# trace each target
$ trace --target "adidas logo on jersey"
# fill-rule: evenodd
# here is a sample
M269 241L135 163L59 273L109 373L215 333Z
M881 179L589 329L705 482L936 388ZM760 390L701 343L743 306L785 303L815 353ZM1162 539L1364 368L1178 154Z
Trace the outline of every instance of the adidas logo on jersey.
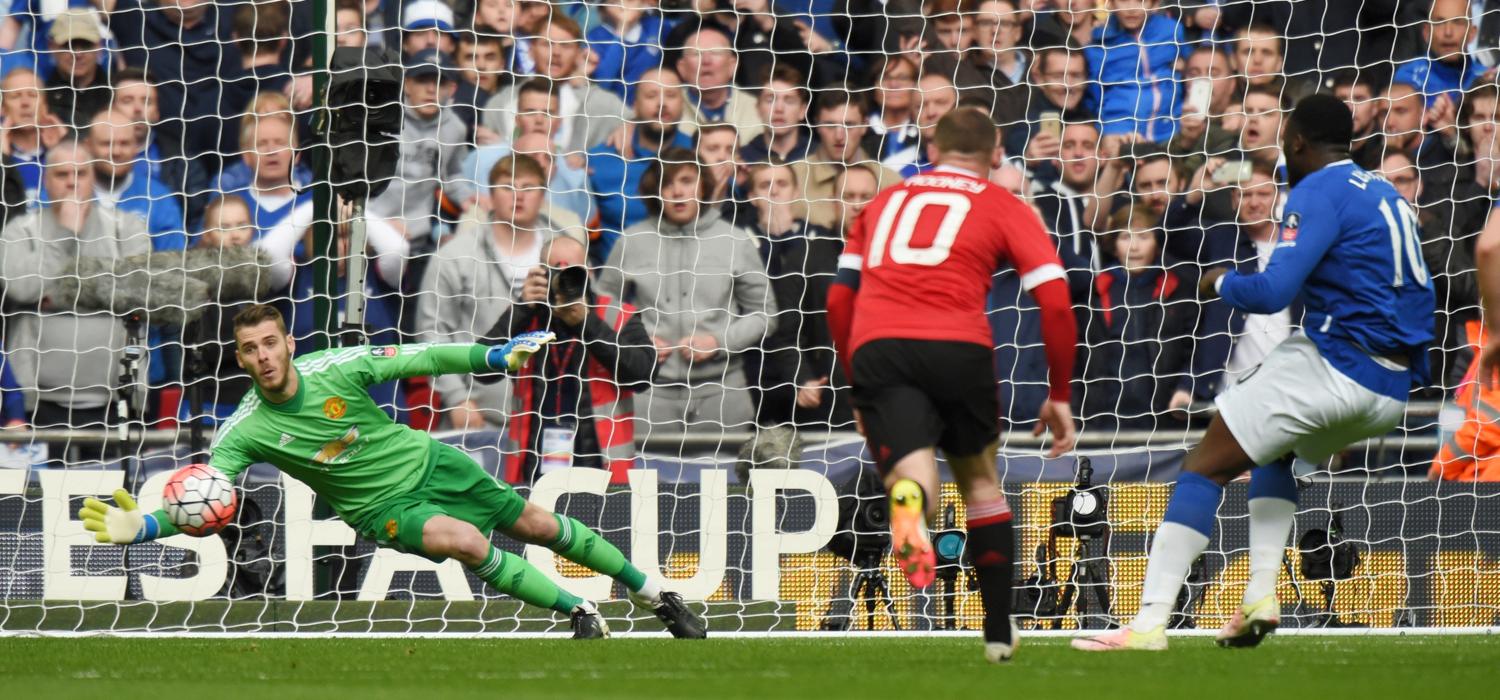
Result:
M280 437L279 444L281 447L285 447L287 445L293 440L292 436L288 434L283 432Z

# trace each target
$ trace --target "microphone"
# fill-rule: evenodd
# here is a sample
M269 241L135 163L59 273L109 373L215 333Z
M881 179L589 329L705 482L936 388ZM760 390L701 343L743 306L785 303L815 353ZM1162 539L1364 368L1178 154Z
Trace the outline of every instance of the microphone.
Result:
M140 315L149 325L182 326L199 318L208 305L257 300L269 291L271 260L262 250L246 247L159 252L114 259L81 256L50 285L54 307L69 308L80 312L105 311L121 316Z

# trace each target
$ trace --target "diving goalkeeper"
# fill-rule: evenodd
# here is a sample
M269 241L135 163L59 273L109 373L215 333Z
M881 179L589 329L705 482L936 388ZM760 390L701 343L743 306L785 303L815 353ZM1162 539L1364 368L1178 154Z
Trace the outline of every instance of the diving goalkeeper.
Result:
M232 480L252 463L267 462L308 485L331 505L340 518L377 544L440 562L452 557L497 590L531 604L569 614L574 638L608 637L608 626L594 604L561 589L524 559L493 547L489 534L496 529L517 540L547 547L569 560L623 582L635 603L649 606L676 638L706 637L703 623L675 593L666 592L625 559L619 549L576 520L535 506L492 477L462 451L390 419L368 395L367 386L399 378L447 373L516 371L553 336L546 332L523 333L501 346L451 345L362 346L325 350L293 360L294 343L278 310L255 304L233 318L238 362L256 384L216 433L209 463ZM163 511L141 514L126 491L114 492L119 508L88 498L79 516L100 542L130 545L179 533Z

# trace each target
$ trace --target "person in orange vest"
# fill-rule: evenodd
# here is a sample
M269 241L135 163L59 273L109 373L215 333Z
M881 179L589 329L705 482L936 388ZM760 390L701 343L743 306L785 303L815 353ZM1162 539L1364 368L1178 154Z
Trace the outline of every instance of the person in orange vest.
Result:
M1482 381L1480 358L1476 357L1456 394L1458 406L1464 409L1465 417L1458 430L1444 439L1428 473L1429 479L1456 481L1500 481L1500 383ZM1477 351L1489 345L1489 335L1480 321L1474 320L1465 324L1469 344Z
M531 269L524 283L520 300L501 316L486 337L506 337L529 330L551 330L558 337L522 371L509 375L513 383L513 406L503 447L505 481L528 484L543 474L560 468L581 467L609 469L612 483L623 484L635 456L633 428L632 390L649 382L656 365L656 348L633 306L589 292L585 246L572 238L556 237L543 244L542 257L545 265ZM477 377L477 381L497 381L499 376Z
M1497 206L1476 245L1475 258L1481 297L1483 322L1470 322L1467 327L1469 340L1479 351L1459 393L1459 400L1466 412L1464 423L1456 433L1445 440L1429 473L1430 479L1500 481L1500 331L1500 262L1500 206Z

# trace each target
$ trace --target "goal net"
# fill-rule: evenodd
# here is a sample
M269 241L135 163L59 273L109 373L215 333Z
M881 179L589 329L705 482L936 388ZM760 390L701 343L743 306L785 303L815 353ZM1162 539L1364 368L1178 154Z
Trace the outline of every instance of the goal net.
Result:
M1016 610L1023 630L1102 629L1137 610L1148 548L1184 459L1214 414L1213 399L1301 326L1300 302L1277 314L1244 315L1197 291L1212 269L1263 270L1280 239L1290 184L1279 135L1295 102L1320 91L1344 99L1355 118L1351 158L1407 198L1391 219L1392 248L1436 295L1431 364L1396 431L1348 446L1325 464L1296 463L1300 503L1278 588L1285 626L1489 630L1500 623L1500 396L1476 383L1472 364L1483 335L1474 246L1500 195L1499 9L1493 2L1331 3L1222 0L598 0L46 1L14 4L0 21L3 187L0 217L0 633L540 633L565 629L567 620L500 595L459 565L375 547L305 485L262 463L242 474L236 522L217 535L120 546L96 544L77 516L82 500L126 489L151 511L173 470L208 460L215 437L253 386L234 336L233 315L259 302L283 313L300 357L333 346L501 342L517 331L549 327L563 337L511 377L416 376L372 383L367 393L392 419L456 447L535 504L578 518L705 612L712 632L978 629L983 612L963 549L964 503L946 482L934 531L941 564L935 586L914 591L890 561L878 474L854 423L848 379L833 349L825 306L849 225L880 191L931 168L936 121L954 109L982 109L1000 129L988 179L1026 202L1051 235L1066 269L1080 337L1072 399L1081 430L1077 454L1050 460L1032 429L1049 387L1039 314L1016 270L1000 268L985 302L993 334L1001 436L997 467L1017 521ZM1236 610L1249 573L1246 484L1229 485L1208 552L1194 565L1172 626L1214 630ZM492 541L602 608L616 632L661 629L613 580L497 533ZM331 464L360 444L330 433ZM913 260L937 250L938 241L902 240ZM1079 492L1105 497L1093 516L1077 506Z

